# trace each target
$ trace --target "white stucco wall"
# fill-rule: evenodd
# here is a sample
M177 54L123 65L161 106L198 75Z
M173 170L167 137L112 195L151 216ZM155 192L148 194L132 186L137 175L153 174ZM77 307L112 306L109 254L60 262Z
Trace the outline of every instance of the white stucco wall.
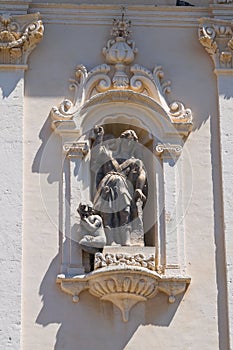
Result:
M222 283L220 276L216 275L216 226L214 218L214 188L219 169L216 160L218 156L218 139L215 134L215 128L217 116L216 90L216 82L209 57L205 55L197 37L197 25L178 25L174 22L168 27L161 23L157 24L155 15L155 25L148 27L133 21L133 36L139 50L136 61L151 69L156 64L162 64L167 79L172 81L172 99L179 99L192 108L194 117L194 129L185 146L192 163L192 194L188 204L185 219L185 250L187 262L187 271L193 280L183 299L179 298L174 305L167 304L166 297L162 295L144 304L138 304L131 312L130 323L122 324L119 311L107 303L101 303L86 293L82 293L80 304L73 304L70 297L61 292L55 281L60 262L58 232L59 201L58 184L61 164L59 160L60 144L58 136L52 135L47 117L52 106L58 104L67 93L67 81L73 74L75 66L80 63L84 63L88 69L102 62L101 50L109 36L111 25L81 24L76 25L49 23L45 23L45 31L44 40L30 59L30 69L26 75L25 161L25 185L27 189L25 198L24 269L24 294L23 301L24 327L23 339L24 349L50 349L54 347L58 349L101 349L105 348L120 349L145 349L145 338L147 349L178 349L219 349L219 333L224 332L218 325L222 310L221 301L218 302L218 284ZM184 168L184 187L190 185L190 174ZM216 169L213 175L214 161ZM189 196L189 189L185 194Z
M1 92L0 103L2 123L0 134L1 152L1 179L0 186L1 198L0 202L1 214L1 229L0 244L2 248L0 253L1 267L1 285L0 290L1 298L0 315L0 342L2 349L15 348L19 346L20 339L21 317L21 281L22 238L23 194L23 115L24 71L20 70L0 70L0 90Z
M29 68L25 74L24 120L22 106L23 83L14 76L17 81L10 93L1 99L4 123L1 152L3 164L8 164L7 168L3 167L1 187L4 201L2 221L3 271L3 282L1 290L5 302L1 304L2 318L2 349L19 349L20 326L21 242L23 250L22 273L22 350L49 350L131 349L214 350L225 350L229 349L228 332L225 252L222 219L222 202L217 78L213 72L213 63L198 41L198 18L209 14L208 1L202 1L202 8L189 8L185 9L144 7L129 8L128 15L132 21L133 38L139 51L135 61L150 69L159 63L164 67L165 78L172 81L171 101L180 100L193 110L194 127L184 146L183 192L185 205L185 255L188 275L193 279L184 296L179 296L174 304L168 304L166 295L161 294L145 303L140 303L131 310L130 322L122 323L120 311L107 302L101 302L86 292L82 292L79 304L74 304L71 297L63 292L55 282L61 263L61 237L58 232L59 222L59 183L61 175L61 140L51 129L49 115L52 106L57 105L68 95L68 80L73 77L75 68L80 62L89 69L104 62L101 51L109 37L112 18L120 13L118 7L109 5L105 8L96 6L79 6L75 1L69 1L72 5L47 5L33 0L28 12L40 11L45 27L44 39L29 58ZM22 201L24 189L23 234L21 229ZM11 78L2 75L0 70L0 80L11 82ZM7 102L13 107L10 114L5 106ZM11 163L11 153L15 159ZM15 103L6 99L15 99ZM8 293L12 296L8 302ZM14 260L14 250L17 256Z

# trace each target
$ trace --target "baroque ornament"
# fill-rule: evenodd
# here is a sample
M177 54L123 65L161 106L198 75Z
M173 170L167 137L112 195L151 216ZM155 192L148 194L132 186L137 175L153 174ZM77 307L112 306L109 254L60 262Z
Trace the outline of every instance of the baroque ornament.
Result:
M200 19L199 32L199 40L206 50L210 55L214 62L216 68L233 68L232 56L233 52L233 26L232 22L222 20L207 18Z
M73 120L75 114L88 102L94 97L110 91L116 91L128 93L133 92L149 97L157 103L163 110L173 124L177 123L181 123L192 126L192 113L190 109L184 107L182 103L177 101L170 104L167 100L166 95L171 92L171 82L164 80L164 73L161 66L156 66L152 71L138 64L133 64L136 55L138 51L134 42L131 38L131 32L129 29L132 22L125 20L123 12L121 19L114 19L113 24L113 28L111 33L112 37L107 43L106 47L102 48L106 63L98 65L88 72L84 65L79 65L76 67L75 78L70 80L70 88L73 92L73 98L67 98L57 107L53 107L50 114L53 121L51 126L55 129L60 122L68 122Z
M151 255L147 257L143 254L141 253L137 254L133 254L115 253L101 254L103 253L96 253L95 258L95 269L96 269L108 266L132 266L138 266L146 268L155 271L155 257L152 253Z
M39 14L31 14L16 16L12 16L5 14L0 17L0 64L26 64L29 55L35 47L41 40L43 36L44 28L42 22L39 18Z
M144 254L147 247L135 244L132 235L134 230L140 233L140 223L143 231L143 206L147 199L147 182L149 178L144 159L139 153L137 132L131 129L119 130L119 135L110 135L104 126L93 124L86 135L82 123L87 118L92 125L93 116L98 113L97 108L101 105L100 115L106 108L113 113L110 108L117 108L117 104L123 102L129 108L153 112L151 119L156 115L166 127L159 144L153 146L158 155L164 156L168 153L174 155L179 155L182 149L179 143L189 133L192 126L192 112L180 102L167 103L167 94L171 91L170 82L164 80L164 74L161 66L156 66L152 71L134 62L137 51L135 44L131 37L130 27L131 23L125 19L123 14L121 18L113 21L112 37L107 43L103 51L105 63L98 65L88 72L84 65L77 66L74 80L70 80L70 88L73 92L73 98L67 98L57 107L53 107L50 114L54 130L63 137L63 150L73 168L66 168L68 192L64 186L64 194L69 196L71 207L66 205L65 220L70 224L69 219L75 214L69 210L75 208L76 202L80 198L78 210L80 231L75 238L82 255L82 262L76 260L76 265L65 262L61 269L62 273L57 276L57 281L63 291L71 295L74 302L78 302L80 293L86 291L103 301L109 301L120 309L123 321L128 322L130 309L139 302L146 301L161 292L167 294L169 303L175 302L176 295L184 293L190 281L189 276L183 276L183 269L165 269L165 261L158 260L157 246L153 246L152 253ZM86 202L83 187L78 187L80 197L70 190L82 182L72 174L79 166L85 175L95 174L92 179L97 191ZM122 112L123 116L130 125L131 114ZM89 179L82 178L86 190L90 184ZM131 227L131 220L138 224L137 229ZM87 165L92 172L85 172ZM73 253L75 249L69 249L69 254ZM83 132L85 137L78 139ZM70 261L74 262L75 254ZM152 140L150 134L147 139ZM109 250L104 251L107 246Z
M176 296L184 292L190 282L190 277L176 276L171 277L165 276L160 276L157 272L146 269L142 267L134 266L129 266L121 269L116 266L108 266L108 267L97 270L86 276L76 276L71 278L67 278L63 275L58 275L57 279L57 283L61 285L61 289L73 297L73 302L79 302L79 294L84 291L87 290L102 301L109 301L120 309L123 321L128 322L130 309L139 302L144 301L144 302L154 297L160 292L162 292L168 295L168 302L173 304L176 300Z
M167 144L158 144L155 149L156 153L157 151L158 155L160 155L168 153L169 155L171 154L175 156L180 154L182 150L182 146L181 145Z

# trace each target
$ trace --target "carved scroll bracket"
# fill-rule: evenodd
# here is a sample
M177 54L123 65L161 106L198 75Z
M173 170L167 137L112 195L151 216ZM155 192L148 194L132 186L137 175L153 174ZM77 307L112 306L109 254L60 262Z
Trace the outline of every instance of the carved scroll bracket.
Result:
M72 296L74 302L79 302L79 295L82 291L87 290L93 295L103 301L109 301L120 309L123 321L128 323L131 308L141 301L146 301L156 296L160 292L167 294L169 303L175 303L177 295L184 293L191 280L190 277L185 276L170 276L160 275L156 272L142 267L131 266L119 267L120 266L111 266L99 269L86 275L67 277L64 275L58 275L57 279L57 283L61 285L61 289Z
M4 14L0 16L0 65L24 65L27 63L27 59L29 55L36 46L41 40L43 36L44 28L42 22L38 13L35 14L19 15L12 16L8 14Z
M233 62L232 58L233 52L233 23L229 21L215 19L209 18L200 18L199 33L199 40L206 50L210 55L214 62L216 70L221 69L233 69Z

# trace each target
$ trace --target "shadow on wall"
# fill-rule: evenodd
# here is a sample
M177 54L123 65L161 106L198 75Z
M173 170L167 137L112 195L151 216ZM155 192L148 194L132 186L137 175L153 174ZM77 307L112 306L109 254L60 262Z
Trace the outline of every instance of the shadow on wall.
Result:
M17 89L17 85L19 84L21 79L23 79L24 73L24 71L19 71L21 70L18 71L13 73L9 71L1 72L0 90L0 94L1 94L3 99L8 98L11 94L11 93ZM20 96L21 95L23 90L21 88L19 91ZM16 94L16 93L17 92L13 93ZM13 97L16 98L16 96Z
M59 253L51 263L45 275L40 287L39 294L42 296L43 306L36 319L36 323L44 327L54 323L60 325L56 338L55 350L67 349L72 350L76 350L93 349L97 350L110 349L119 350L124 349L140 325L152 325L165 327L169 326L181 302L182 296L178 296L174 304L168 304L168 298L165 294L160 293L154 298L146 302L140 302L131 309L129 322L123 323L120 310L114 306L109 302L102 301L86 292L81 292L79 303L73 303L71 296L61 291L60 286L55 284L55 279L60 267Z
M222 115L218 118L211 118L211 153L212 175L214 210L214 234L216 250L215 249L216 273L216 277L218 289L217 301L218 311L219 348L221 350L230 349L229 338L228 312L227 297L226 264L225 248L224 243L225 242L224 235L223 207L222 186L221 163L222 161L220 151L221 147L219 123L219 118L227 118L227 115ZM222 96L227 100L233 99L233 95L230 91Z
M175 304L169 304L167 296L162 293L145 303L141 302L131 309L130 314L130 318L128 323L123 322L120 310L114 306L109 302L102 301L86 292L81 293L79 303L73 303L71 296L61 291L60 286L55 283L56 277L60 270L61 261L61 253L60 251L52 261L43 279L40 287L39 294L42 298L43 306L36 319L36 323L45 327L51 324L60 324L56 339L55 350L67 349L72 350L76 350L93 349L97 350L110 349L118 350L123 349L128 344L140 325L153 325L161 327L169 327L182 299L182 295L177 297ZM59 182L62 167L61 160L61 146L60 139L51 131L50 122L50 118L48 117L39 135L42 143L38 150L32 165L32 171L37 173L48 174L47 183ZM60 238L60 247L61 245L61 236Z
M40 147L37 152L32 165L32 173L49 174L47 179L49 184L60 180L62 166L61 163L61 141L60 137L53 132L51 128L51 118L48 116L39 134L39 137L42 142Z

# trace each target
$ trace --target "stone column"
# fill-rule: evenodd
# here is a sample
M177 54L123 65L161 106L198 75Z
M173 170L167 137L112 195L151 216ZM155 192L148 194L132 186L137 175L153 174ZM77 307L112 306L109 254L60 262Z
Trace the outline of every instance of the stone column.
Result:
M78 219L77 208L80 203L87 203L90 199L89 186L85 186L86 183L90 184L90 178L89 173L85 168L86 163L90 164L87 162L89 146L87 142L80 141L76 141L71 143L65 142L63 148L66 154L66 157L64 163L64 170L65 178L63 182L63 207L64 205L63 214L64 218L63 233L63 240L67 241L63 248L62 273L72 275L84 273L82 257L82 251L78 243ZM86 157L84 161L82 160Z
M233 24L229 21L213 19L207 19L205 18L200 20L199 36L199 40L214 61L215 67L215 73L217 77L218 91L219 115L220 144L221 164L222 195L223 225L223 230L225 242L225 255L227 287L228 318L230 337L230 349L233 349L233 259L233 180L233 127L232 119L233 115ZM218 1L218 3L227 3L231 1ZM227 10L227 16L230 14Z
M23 127L24 105L24 72L27 68L27 57L36 45L41 40L43 33L43 28L42 23L39 19L37 14L16 16L4 15L0 17L0 112L1 110L0 147L1 169L0 194L1 230L0 240L1 252L1 283L0 292L2 300L0 307L0 343L3 348L19 349L20 345L21 317L21 292L22 246L23 216Z
M183 251L179 246L184 239L183 221L179 220L182 207L181 185L182 181L181 176L181 172L179 168L180 164L178 158L182 150L181 145L167 144L158 144L156 147L157 154L161 156L162 160L163 176L163 192L162 196L164 200L164 206L163 210L160 214L163 218L163 227L161 227L164 232L164 244L161 248L161 253L164 266L167 274L177 274L183 272L183 257L181 256Z

